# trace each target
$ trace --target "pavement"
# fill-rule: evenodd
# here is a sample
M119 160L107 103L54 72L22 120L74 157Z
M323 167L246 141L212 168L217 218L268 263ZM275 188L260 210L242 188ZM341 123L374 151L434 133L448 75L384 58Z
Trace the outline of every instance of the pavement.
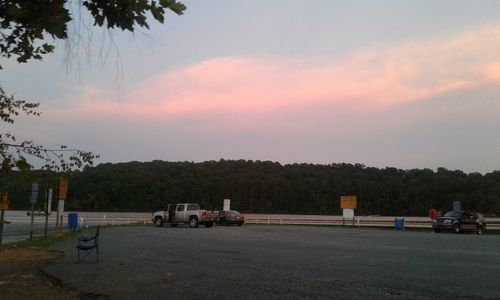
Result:
M228 299L232 298L249 299L329 299L338 298L361 299L500 299L500 235L433 233L426 231L405 231L359 228L311 226L245 225L241 227L233 226L216 226L212 228L167 227L159 228L148 226L102 228L100 240L100 263L85 262L77 264L76 240L59 244L54 249L66 253L62 258L45 267L43 272L60 279L63 285L89 295L103 295L110 299Z

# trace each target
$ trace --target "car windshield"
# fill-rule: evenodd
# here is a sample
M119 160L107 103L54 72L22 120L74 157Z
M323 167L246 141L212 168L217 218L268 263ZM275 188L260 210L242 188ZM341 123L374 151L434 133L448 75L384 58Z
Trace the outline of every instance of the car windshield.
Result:
M462 216L462 212L452 211L447 212L444 216L447 217L461 218L460 217Z
M229 215L237 215L241 214L237 211L233 210L229 211L226 213Z

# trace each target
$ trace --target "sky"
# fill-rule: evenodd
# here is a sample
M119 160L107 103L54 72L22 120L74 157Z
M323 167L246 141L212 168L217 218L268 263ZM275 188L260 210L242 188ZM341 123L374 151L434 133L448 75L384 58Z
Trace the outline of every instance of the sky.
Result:
M43 60L21 64L1 58L0 84L7 93L41 103L42 117L18 118L13 126L1 125L18 136L47 145L63 144L100 154L99 162L152 161L200 161L226 159L269 160L284 163L357 163L377 167L448 169L485 173L500 169L500 1L422 0L335 1L331 0L274 0L266 1L220 0L186 1L187 11L181 17L169 12L164 25L151 22L151 29L131 33L94 28L84 20L70 25L70 41L57 41L55 52Z

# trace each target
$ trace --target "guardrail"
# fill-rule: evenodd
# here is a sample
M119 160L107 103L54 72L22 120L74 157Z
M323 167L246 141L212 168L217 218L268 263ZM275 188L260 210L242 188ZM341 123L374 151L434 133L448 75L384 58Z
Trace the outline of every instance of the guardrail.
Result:
M107 216L105 215L101 217L79 217L79 227L94 226L98 226L96 225L105 226L126 225L141 224L143 225L148 224L152 224L151 218L135 217L119 217Z
M394 227L395 217L379 216L362 216L356 217L353 219L345 220L340 216L312 215L288 215L244 214L245 218L245 223L249 224L264 225L307 225L330 226L339 226L343 225L347 226L366 227ZM79 213L78 218L80 227L95 226L104 226L127 225L139 224L143 225L152 223L150 215L146 213L105 213ZM432 228L432 224L429 218L423 217L397 217L405 219L404 226L407 228ZM12 223L9 225L3 227L8 230L12 226L29 224L30 220L28 216L20 214L6 218ZM500 230L500 218L486 218L487 230ZM34 225L39 226L45 223L45 216L36 216L34 219ZM49 215L49 227L53 227L55 223L55 214ZM67 226L67 217L63 219L63 228Z
M290 215L267 215L245 214L245 223L249 224L264 225L299 225L332 226L368 227L389 228L395 228L395 217L386 217L376 216L366 217L362 216L353 220L343 220L341 216L336 216L312 215L308 216ZM94 213L90 214L80 213L79 218L78 226L84 228L92 226L142 225L152 224L150 217L142 213L138 216L129 215L125 216L117 216L115 213L105 214ZM29 217L20 215L7 217L10 224L4 226L4 242L7 243L27 239L30 231L29 224ZM410 217L401 217L405 220L404 224L404 228L425 229L431 230L432 224L428 218ZM500 233L500 218L486 218L487 232ZM34 236L42 236L45 217L37 215L34 219ZM55 226L55 214L49 217L49 225L48 229L49 233L58 230ZM67 228L67 219L63 217L63 223L61 228Z
M143 224L151 223L150 218L138 217L117 217L104 215L102 216L94 217L78 216L79 224L85 224L94 226L95 225L127 225L140 223ZM21 224L29 224L30 220L25 217L17 217L9 217L8 220L12 225ZM34 225L43 225L45 222L45 216L36 216L34 219ZM52 226L56 221L55 216L50 215L48 223ZM67 217L63 218L63 227L67 225Z
M395 227L395 219L387 220L387 217L382 217L384 220L366 220L362 218L358 218L345 220L337 218L327 219L313 219L309 218L305 219L299 218L261 218L245 217L245 224L268 225L307 225L330 226L344 226L367 227ZM405 220L404 225L405 228L425 228L432 229L432 224L430 220L426 221L414 220L409 221ZM500 230L500 221L487 221L487 230Z
M344 226L367 227L395 227L394 219L390 220L389 221L386 216L383 220L366 220L362 218L355 218L353 223L352 219L344 220L340 218L327 219L295 218L291 217L283 218L259 218L245 217L245 224L266 225L307 225L330 226ZM123 225L142 224L140 225L153 224L150 218L120 217L101 216L103 217L80 217L79 223L80 227L102 225L106 226ZM405 228L426 228L431 229L432 225L431 221L411 220L405 220L404 225ZM487 222L487 230L500 230L500 222L496 221Z

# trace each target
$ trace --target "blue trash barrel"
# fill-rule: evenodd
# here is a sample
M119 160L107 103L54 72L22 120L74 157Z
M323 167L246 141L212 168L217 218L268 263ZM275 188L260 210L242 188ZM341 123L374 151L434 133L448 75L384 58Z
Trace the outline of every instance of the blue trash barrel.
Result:
M400 230L404 230L404 218L395 218L395 228Z
M76 213L69 213L68 216L68 225L70 229L75 230L78 226L78 214Z

